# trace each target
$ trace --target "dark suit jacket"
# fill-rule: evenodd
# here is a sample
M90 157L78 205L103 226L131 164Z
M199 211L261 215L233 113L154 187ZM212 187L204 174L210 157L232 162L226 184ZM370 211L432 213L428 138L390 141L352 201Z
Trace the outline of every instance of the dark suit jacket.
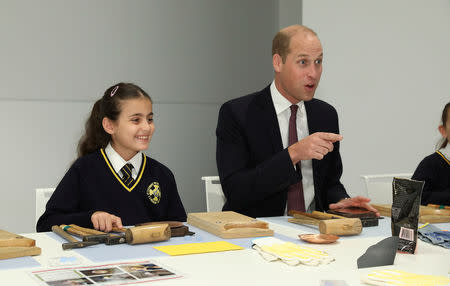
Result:
M301 174L295 170L287 149L283 149L277 117L270 93L270 85L261 91L226 102L220 109L216 132L217 138L216 160L221 183L226 199L223 210L232 210L252 217L273 216L283 215L286 206L287 192L289 186L301 180ZM339 141L334 146L334 150L326 155L322 160L313 160L313 169L316 209L321 210L328 210L328 205L348 196L340 180L342 172L342 164L339 152ZM313 99L305 103L310 134L317 132L328 132L339 133L337 113L332 106L318 99Z

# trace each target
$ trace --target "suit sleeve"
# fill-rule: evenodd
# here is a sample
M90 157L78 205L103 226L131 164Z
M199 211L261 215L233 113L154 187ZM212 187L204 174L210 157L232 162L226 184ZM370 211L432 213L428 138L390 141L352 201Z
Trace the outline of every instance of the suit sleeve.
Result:
M91 216L96 210L86 211L80 211L79 208L80 195L79 188L79 183L80 177L75 167L73 165L63 178L47 203L45 212L39 219L36 228L37 232L50 231L53 225L68 224L76 224L80 226L92 228Z
M220 109L216 133L217 137L217 143L216 156L219 175L221 179L221 183L228 205L234 210L248 209L278 192L284 191L288 186L299 181L301 177L295 170L289 155L287 148L275 154L259 164L255 166L251 166L251 154L243 124L233 112L228 104L224 104Z
M431 204L446 205L450 205L450 187L439 187L437 183L440 179L439 177L439 173L433 166L431 158L426 158L420 162L414 173L412 177L413 180L424 181L425 182L422 194L421 203L423 205Z

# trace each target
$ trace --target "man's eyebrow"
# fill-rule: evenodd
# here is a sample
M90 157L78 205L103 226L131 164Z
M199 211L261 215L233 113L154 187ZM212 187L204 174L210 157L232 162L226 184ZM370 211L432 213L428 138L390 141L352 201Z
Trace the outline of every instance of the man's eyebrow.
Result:
M311 56L307 54L300 54L296 56L298 57L296 58L308 58ZM323 53L321 53L318 57L318 58L323 57Z

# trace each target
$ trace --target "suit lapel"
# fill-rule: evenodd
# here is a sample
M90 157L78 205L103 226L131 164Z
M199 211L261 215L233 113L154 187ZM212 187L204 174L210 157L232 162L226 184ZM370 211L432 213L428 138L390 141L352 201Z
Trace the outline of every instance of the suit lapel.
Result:
M309 134L313 134L313 133L317 132L318 124L317 120L317 116L315 116L314 107L314 99L313 99L309 101L305 101L304 103L307 116L307 122L308 126Z
M280 152L283 148L279 125L275 109L273 103L270 91L270 85L263 89L257 99L257 107L261 116L261 123L268 127L264 129L267 129L268 138L270 138L274 152Z

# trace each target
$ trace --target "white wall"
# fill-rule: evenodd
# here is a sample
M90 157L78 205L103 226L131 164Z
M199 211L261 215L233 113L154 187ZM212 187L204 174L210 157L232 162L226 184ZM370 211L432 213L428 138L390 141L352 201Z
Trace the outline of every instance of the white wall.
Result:
M348 0L335 1L331 0L303 0L302 14L302 23L312 28L318 33L324 48L324 71L316 96L329 102L337 108L340 118L341 133L344 138L341 147L344 166L343 182L351 194L364 194L362 182L358 175L400 172L413 172L421 159L434 151L434 147L439 137L437 129L444 104L450 100L450 1L444 0L427 1L411 0L386 0L370 1Z
M34 232L35 188L56 186L76 156L76 144L83 131L83 125L95 100L101 96L107 87L118 81L136 82L153 97L156 131L147 153L168 166L174 172L182 199L187 211L204 211L206 207L201 176L217 174L215 159L215 130L219 106L227 100L264 87L272 78L270 42L278 27L278 1L266 0L98 0L94 1L84 0L2 0L0 4L0 80L0 129L2 133L0 144L0 172L2 180L0 207L0 228L15 232Z

